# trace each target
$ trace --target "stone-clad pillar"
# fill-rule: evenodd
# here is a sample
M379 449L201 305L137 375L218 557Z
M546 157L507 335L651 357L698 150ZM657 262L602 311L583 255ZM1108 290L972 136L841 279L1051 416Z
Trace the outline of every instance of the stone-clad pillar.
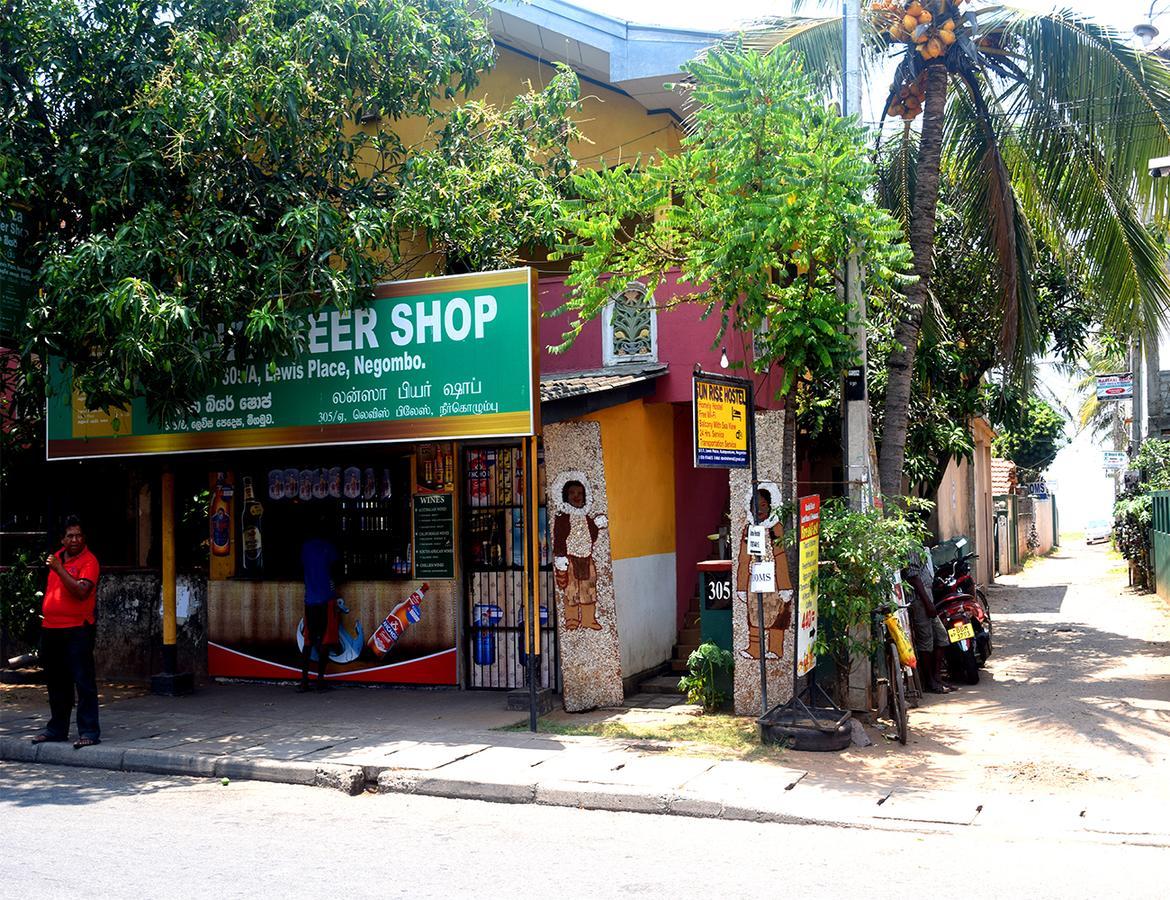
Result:
M733 546L733 584L736 588L733 605L734 707L738 715L761 715L759 652L765 652L767 679L767 699L770 707L789 699L792 692L792 665L795 635L791 613L792 592L783 590L777 594L765 595L765 622L762 636L756 628L756 596L746 591L750 561L745 545L751 499L751 469L732 469L730 473L730 509ZM783 449L783 410L756 411L756 441L758 477L774 508L779 507ZM783 522L769 524L769 554L777 561L777 583L783 589L791 586L781 536Z
M564 706L570 713L599 707L620 706L623 698L620 652L613 585L613 573L607 512L608 508L600 426L598 422L584 421L549 425L543 433L548 492L548 513L552 528L552 547Z

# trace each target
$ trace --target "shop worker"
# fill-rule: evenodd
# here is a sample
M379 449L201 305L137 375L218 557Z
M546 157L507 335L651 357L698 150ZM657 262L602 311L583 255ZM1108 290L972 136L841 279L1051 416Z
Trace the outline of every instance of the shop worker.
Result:
M46 558L49 570L44 598L40 660L46 676L50 707L50 719L44 731L34 737L33 743L68 741L70 722L76 691L78 740L73 744L76 749L100 744L99 709L94 660L96 588L99 576L99 560L88 550L80 520L74 515L65 519L65 529L61 548Z
M330 688L325 679L325 671L329 656L327 648L338 641L336 616L330 617L330 608L334 603L336 595L332 571L339 560L338 549L328 537L324 518L319 515L312 522L308 538L302 545L301 554L304 582L304 641L302 649L302 672L298 692L309 691L309 663L315 649L317 660L317 691L324 691Z

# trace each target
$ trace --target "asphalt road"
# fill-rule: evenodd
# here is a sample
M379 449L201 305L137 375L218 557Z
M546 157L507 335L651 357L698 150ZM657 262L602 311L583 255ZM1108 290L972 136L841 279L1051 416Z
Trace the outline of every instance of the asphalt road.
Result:
M545 897L678 896L834 898L944 896L1054 898L1111 896L1164 898L1167 849L1073 836L1058 840L1047 834L1011 838L978 827L946 831L876 831L705 820L392 795L347 796L325 790L254 782L231 783L0 763L0 897L308 897Z

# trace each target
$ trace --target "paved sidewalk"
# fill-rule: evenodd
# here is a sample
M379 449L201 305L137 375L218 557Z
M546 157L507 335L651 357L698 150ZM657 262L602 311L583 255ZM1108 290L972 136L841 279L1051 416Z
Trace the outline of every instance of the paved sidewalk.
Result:
M150 773L261 780L336 788L351 794L372 790L480 800L729 819L900 829L929 829L972 826L1034 834L1037 829L1170 845L1170 825L1158 809L1095 800L1088 803L917 789L911 781L895 788L813 771L816 754L787 753L781 764L672 753L669 746L650 741L548 735L498 729L517 724L523 715L504 709L504 697L488 693L343 689L324 695L295 695L291 687L256 685L212 685L187 698L132 696L108 702L103 709L103 744L77 751L69 743L32 745L29 740L44 720L37 690L25 688L25 699L0 706L0 759Z
M722 818L918 829L981 827L1024 833L1088 833L1157 844L1170 844L1170 750L1170 605L1124 588L1124 572L1103 549L1077 546L1037 563L990 591L997 647L979 684L944 697L929 697L911 713L911 741L905 748L868 729L875 745L834 754L788 752L746 762L730 751L633 739L607 739L501 729L527 722L524 714L506 710L500 693L344 688L325 694L296 695L291 686L211 685L186 698L145 697L140 689L108 686L103 691L103 745L76 751L68 744L30 744L48 709L42 687L0 686L0 760L91 766L118 770L224 778L248 778L333 787L354 794L367 790ZM546 723L579 725L619 719L624 726L685 720L694 711L644 694L632 710L550 715Z

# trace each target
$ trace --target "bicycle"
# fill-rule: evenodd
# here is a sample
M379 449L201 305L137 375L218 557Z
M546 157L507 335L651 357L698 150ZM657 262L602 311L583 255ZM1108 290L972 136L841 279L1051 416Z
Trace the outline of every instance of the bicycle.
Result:
M914 685L914 669L903 663L902 654L908 651L912 655L912 647L894 610L908 607L883 604L873 611L873 627L882 637L877 683L877 707L879 714L884 713L894 722L899 743L906 745L908 738L908 702L920 693ZM904 648L900 652L899 643Z

